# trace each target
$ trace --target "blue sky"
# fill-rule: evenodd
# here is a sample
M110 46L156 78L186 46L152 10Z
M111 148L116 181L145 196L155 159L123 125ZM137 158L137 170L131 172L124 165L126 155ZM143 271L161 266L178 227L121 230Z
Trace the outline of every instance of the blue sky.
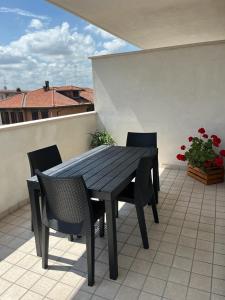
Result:
M8 88L13 88L20 87L26 89L38 88L43 85L44 80L49 80L52 85L70 84L88 86L92 86L91 69L91 65L88 56L137 50L135 46L129 44L107 33L79 18L43 0L0 0L0 89L6 83Z

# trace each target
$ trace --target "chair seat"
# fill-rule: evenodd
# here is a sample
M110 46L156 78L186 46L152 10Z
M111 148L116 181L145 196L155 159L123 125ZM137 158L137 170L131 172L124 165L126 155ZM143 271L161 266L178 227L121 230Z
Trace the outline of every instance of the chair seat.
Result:
M91 204L93 209L94 221L95 222L101 217L103 216L105 212L105 208L104 201L99 201L91 200Z
M118 201L129 203L134 203L134 190L135 184L134 182L130 182L124 190L120 193L118 197Z

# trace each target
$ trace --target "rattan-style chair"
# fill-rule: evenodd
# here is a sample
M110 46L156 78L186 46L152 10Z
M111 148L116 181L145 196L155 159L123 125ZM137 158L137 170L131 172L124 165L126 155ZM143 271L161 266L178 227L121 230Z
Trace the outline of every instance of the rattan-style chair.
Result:
M144 207L150 202L152 209L155 223L159 223L154 191L151 177L152 161L150 157L143 157L140 161L136 173L136 177L135 182L130 182L128 186L126 187L118 197L118 201L134 204L136 209L139 226L142 238L143 246L147 250L149 247L147 232L144 211Z
M105 211L104 202L102 201L95 201L91 200L89 194L82 176L62 178L45 175L37 170L36 172L41 188L41 195L43 203L42 214L42 268L48 268L49 227L50 228L66 234L75 235L81 232L86 235L87 258L88 270L88 285L92 286L94 283L95 233L94 223L99 219L103 219Z
M60 154L57 145L53 145L46 147L30 152L27 153L28 158L30 167L31 175L31 176L35 176L35 170L37 169L42 172L47 170L61 163L62 163L61 155ZM31 230L33 231L32 217L31 220Z
M157 148L157 134L156 132L150 133L129 132L128 131L127 137L126 146L141 147L153 147ZM158 153L157 156L157 168L158 172L157 177L158 190L160 190L159 174L159 170Z

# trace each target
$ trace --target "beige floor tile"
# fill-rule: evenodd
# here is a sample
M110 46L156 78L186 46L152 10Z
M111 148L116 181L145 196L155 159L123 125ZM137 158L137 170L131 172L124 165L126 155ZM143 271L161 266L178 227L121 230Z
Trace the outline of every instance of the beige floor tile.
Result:
M184 286L176 283L168 282L164 293L164 297L166 297L168 299L175 300L179 299L180 300L185 300L187 291L187 287Z
M130 269L131 266L134 260L134 258L132 258L132 257L120 254L118 256L118 262L119 266L126 269Z
M154 259L154 263L163 264L161 265L171 266L173 261L173 255L167 253L159 252L159 250L156 254L156 255Z
M187 258L176 256L175 255L173 263L173 267L187 271L190 271L192 266L192 260Z
M141 292L140 297L139 295L139 300L161 300L162 298L158 296L144 292Z
M13 283L17 281L26 271L26 270L22 268L17 266L13 266L12 268L7 271L7 272L3 274L2 278L9 281Z
M216 253L214 255L214 264L221 265L221 266L225 266L225 255Z
M140 291L130 287L122 286L121 286L119 290L117 296L116 294L115 300L135 300L139 299Z
M209 292L210 292L211 286L211 277L209 277L193 273L191 273L190 286L191 287L202 290Z
M129 271L123 283L123 285L125 285L136 289L140 289L139 290L143 288L144 283L146 279L146 276L145 276L141 274L130 271Z
M65 299L71 295L73 288L65 284L61 283L57 283L53 288L47 295L48 298L55 300L60 300Z
M147 278L144 285L143 291L144 291L160 296L162 296L166 285L166 281L156 278L151 277L147 277Z
M43 298L44 297L40 295L31 291L29 291L20 299L23 300L42 300Z
M184 246L179 245L177 248L176 253L177 256L188 258L192 259L194 254L194 250L195 249Z
M123 248L122 248L120 253L128 256L134 257L136 256L139 249L139 247L127 244L125 244Z
M110 281L106 280L103 280L100 285L95 292L96 295L107 299L114 299L120 287L120 285L115 282Z
M174 268L171 268L168 280L173 282L185 285L188 285L190 274L191 273L183 270L182 270Z
M212 283L212 292L216 294L218 294L224 296L225 296L225 280L224 280L213 278Z
M195 261L193 262L192 271L194 273L196 273L207 276L211 276L212 274L212 264L207 263L199 261Z
M10 286L12 283L8 281L1 278L0 279L0 295L4 293Z
M170 268L167 266L153 263L150 270L149 275L149 276L154 277L165 280L167 280L167 279L169 275Z
M152 264L153 263L143 260L139 259L135 259L132 265L131 266L130 270L134 272L140 273L144 275L147 275L149 272L150 268Z
M30 271L28 271L22 275L17 281L16 283L21 286L27 289L30 289L35 283L36 282L40 279L41 275L38 274Z
M200 250L196 249L194 255L194 260L203 261L201 262L212 263L213 261L213 253L211 252Z
M210 293L209 293L195 289L191 288L188 288L187 299L188 300L210 300Z
M214 265L213 266L213 277L220 279L225 279L225 268L224 266Z
M50 290L54 287L57 282L56 281L43 276L31 287L31 291L35 292L41 295L46 296Z
M16 300L21 298L27 291L26 289L17 285L14 284L8 288L1 296L1 300Z

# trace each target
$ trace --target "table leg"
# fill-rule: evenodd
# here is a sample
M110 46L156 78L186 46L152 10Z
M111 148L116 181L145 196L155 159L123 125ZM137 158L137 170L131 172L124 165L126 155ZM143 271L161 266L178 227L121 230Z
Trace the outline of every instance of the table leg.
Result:
M106 217L107 225L108 239L108 243L109 263L109 268L110 278L116 280L118 276L118 260L117 247L116 228L115 208L115 204L114 201L105 201Z
M28 182L28 188L30 200L31 208L31 214L33 227L35 240L36 250L37 256L42 256L41 249L41 237L42 231L41 216L41 212L39 198L39 191L34 189L32 185L32 183Z
M159 186L159 182L158 175L159 177L158 170L158 155L157 155L154 160L153 171L153 185L154 189L155 197L156 204L158 204L158 196Z

